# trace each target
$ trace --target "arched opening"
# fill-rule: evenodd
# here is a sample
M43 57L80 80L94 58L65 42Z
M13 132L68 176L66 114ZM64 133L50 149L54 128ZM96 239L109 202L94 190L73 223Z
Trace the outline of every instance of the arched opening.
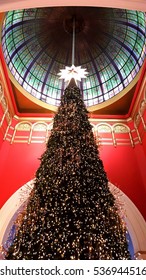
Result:
M139 211L132 201L120 190L116 186L109 182L109 186L113 194L116 196L116 192L118 194L119 200L123 206L125 213L125 220L128 230L127 237L129 244L129 250L131 254L132 259L138 258L139 259L145 259L146 245L145 241L146 233L146 224L144 219ZM16 191L8 200L4 205L0 211L0 219L1 223L0 228L0 244L2 244L6 250L9 246L13 240L15 233L15 220L17 219L18 215L22 210L31 190L33 189L34 180L31 180ZM3 259L1 254L0 259Z

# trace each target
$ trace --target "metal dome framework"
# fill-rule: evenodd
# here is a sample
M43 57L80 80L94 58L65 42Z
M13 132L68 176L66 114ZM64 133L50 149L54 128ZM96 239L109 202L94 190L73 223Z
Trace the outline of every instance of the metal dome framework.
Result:
M7 13L4 20L2 30L2 46L5 59L10 71L18 83L31 95L40 100L50 105L59 106L61 97L65 87L65 83L59 79L57 74L61 68L71 65L71 29L70 22L74 13L77 19L76 30L76 45L75 66L80 65L88 70L89 74L86 79L81 81L80 85L85 103L88 107L99 104L115 96L128 86L138 73L145 59L145 14L142 12L118 9L82 7L60 7L54 8L37 8L12 11Z

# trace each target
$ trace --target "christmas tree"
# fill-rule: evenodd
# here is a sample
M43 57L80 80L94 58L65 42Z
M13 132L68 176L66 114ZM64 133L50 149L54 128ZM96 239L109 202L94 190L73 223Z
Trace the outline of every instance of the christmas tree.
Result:
M35 184L28 200L27 207L13 243L10 247L6 255L6 259L47 259L54 260L67 259L65 260L75 259L90 260L88 259L111 260L130 259L126 237L126 230L124 222L120 218L113 194L109 191L107 176L102 161L99 156L98 148L92 131L92 127L88 119L88 113L81 96L80 89L75 85L70 83L61 99L61 103L57 113L54 118L53 128L47 144L46 150L41 157L41 162L36 174Z

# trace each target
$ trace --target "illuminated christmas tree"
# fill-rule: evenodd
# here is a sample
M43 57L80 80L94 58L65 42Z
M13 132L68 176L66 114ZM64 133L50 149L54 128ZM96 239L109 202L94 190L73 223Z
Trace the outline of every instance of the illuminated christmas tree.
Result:
M47 145L46 150L42 156L40 166L36 173L36 178L34 187L28 200L27 207L13 243L10 247L6 255L6 259L44 259L57 260L64 259L68 260L73 259L86 259L113 260L130 259L126 237L126 231L125 224L120 218L113 194L109 191L107 176L104 169L103 163L99 156L98 148L92 131L92 127L88 119L88 113L81 96L80 90L75 84L70 83L61 99L61 104L55 117L52 130Z

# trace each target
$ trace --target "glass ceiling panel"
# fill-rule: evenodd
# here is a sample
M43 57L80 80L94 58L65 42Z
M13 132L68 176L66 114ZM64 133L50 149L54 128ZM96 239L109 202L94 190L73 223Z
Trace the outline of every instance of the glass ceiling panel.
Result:
M64 81L59 80L57 73L66 66L71 66L72 29L71 24L72 13L76 13L76 34L75 57L75 66L80 65L89 72L87 79L82 79L79 86L82 90L84 100L87 106L95 105L105 101L120 93L134 78L139 71L144 61L146 53L145 46L146 41L145 34L145 14L142 12L118 9L82 7L57 7L55 8L39 8L11 11L6 14L2 29L2 46L5 59L8 66L12 74L21 86L32 95L46 103L53 105L58 106L65 87Z

